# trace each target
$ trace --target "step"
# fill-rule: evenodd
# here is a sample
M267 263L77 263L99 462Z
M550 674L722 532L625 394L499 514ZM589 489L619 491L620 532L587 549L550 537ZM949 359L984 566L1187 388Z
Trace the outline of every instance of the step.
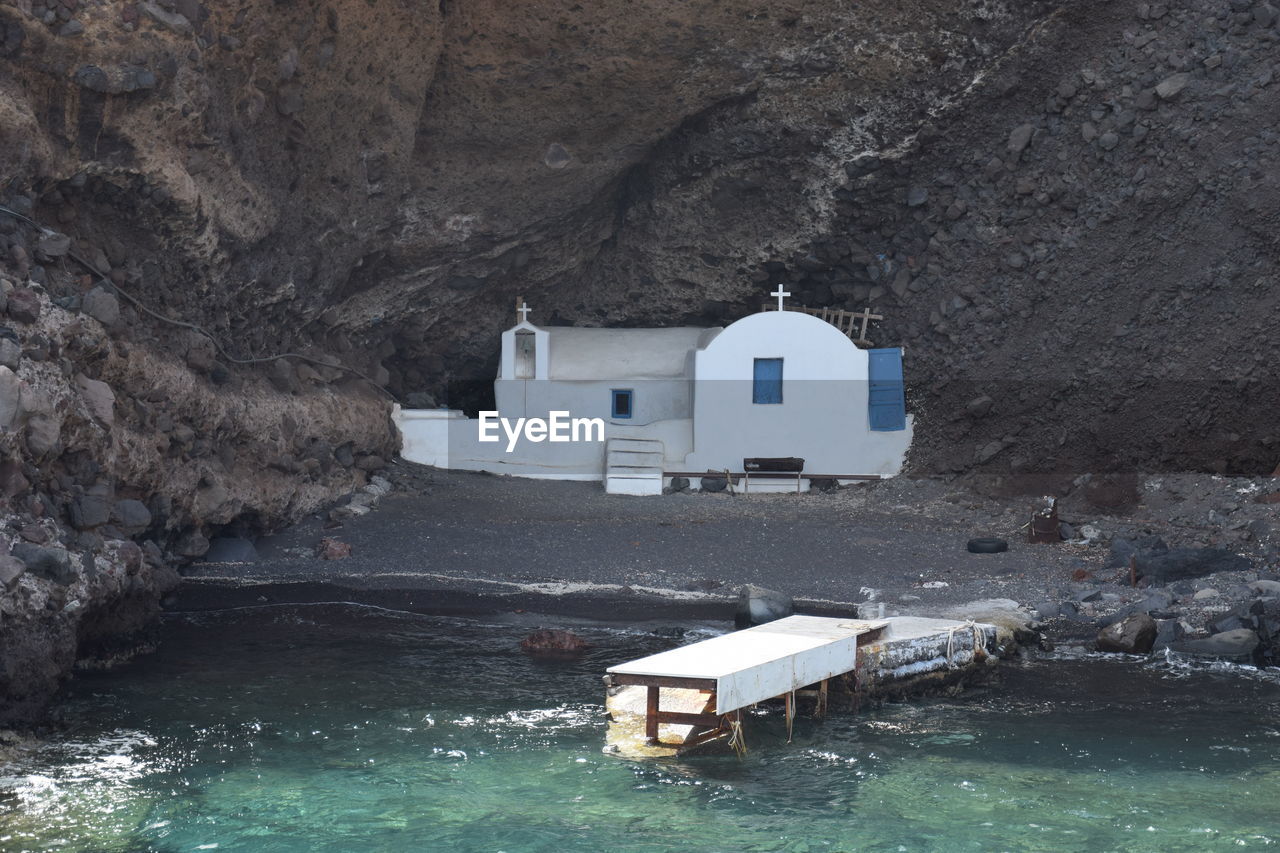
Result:
M664 446L662 441L650 439L610 438L607 443L607 450L641 452L655 452L664 453Z
M661 495L663 484L662 478L641 478L608 476L605 481L605 489L606 493L638 496Z
M611 478L618 477L642 479L655 479L661 481L663 477L663 473L662 468L621 466L610 465L607 470L606 475Z
M627 465L637 467L645 467L650 466L663 468L664 456L661 451L621 451L610 449L607 455L607 464L611 466L617 464Z

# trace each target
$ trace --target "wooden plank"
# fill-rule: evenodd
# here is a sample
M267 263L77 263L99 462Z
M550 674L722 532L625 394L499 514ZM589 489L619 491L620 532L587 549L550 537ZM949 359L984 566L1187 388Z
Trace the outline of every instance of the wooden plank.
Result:
M658 739L659 713L659 694L660 688L656 686L649 686L647 694L646 723L646 738L655 743Z
M622 686L632 685L691 689L709 691L714 691L715 685L715 679L666 676L656 676L621 673L616 673L609 676L613 685Z

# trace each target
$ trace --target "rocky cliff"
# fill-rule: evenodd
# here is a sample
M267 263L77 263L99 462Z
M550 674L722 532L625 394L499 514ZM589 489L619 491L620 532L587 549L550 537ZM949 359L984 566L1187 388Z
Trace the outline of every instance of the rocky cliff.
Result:
M800 304L879 310L878 342L906 346L919 441L911 463L920 473L984 469L1003 477L1142 466L1261 473L1280 461L1275 432L1280 174L1278 13L1270 1L1190 0L1186 3L800 0L779 5L733 0L502 4L488 0L250 0L229 6L189 0L3 0L0 17L0 204L24 219L0 213L0 256L9 308L3 348L8 543L63 548L81 568L128 543L149 543L147 566L196 556L212 534L269 528L358 485L393 448L384 398L360 374L397 396L442 395L490 378L513 296L526 296L540 322L602 325L724 323L756 309L773 283L786 281ZM57 584L28 569L15 584ZM27 541L33 523L52 541Z

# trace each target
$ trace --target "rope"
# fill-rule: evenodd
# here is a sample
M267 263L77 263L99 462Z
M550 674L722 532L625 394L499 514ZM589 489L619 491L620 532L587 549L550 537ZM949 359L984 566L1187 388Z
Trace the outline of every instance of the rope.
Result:
M162 322L178 327L190 329L210 340L220 355L229 362L241 365L259 364L287 358L292 358L319 366L343 370L366 382L395 402L397 398L388 390L360 371L341 363L333 364L297 353L285 353L260 357L240 358L231 355L213 334L203 327L193 323L168 317L153 310L111 280L91 263L75 253L68 251L67 255L99 279L98 283L104 284L125 298L141 311ZM0 212L25 222L46 235L58 233L28 217L4 206L0 206Z
M963 624L954 626L948 629L947 652L946 656L948 668L952 669L956 668L953 662L953 653L955 632L966 628L970 629L973 637L973 655L976 659L976 654L978 646L978 630L974 621L971 617Z
M728 720L728 724L730 728L730 734L729 745L738 756L740 758L744 758L747 752L747 747L745 741L744 728L741 721L741 710L734 713L734 719Z

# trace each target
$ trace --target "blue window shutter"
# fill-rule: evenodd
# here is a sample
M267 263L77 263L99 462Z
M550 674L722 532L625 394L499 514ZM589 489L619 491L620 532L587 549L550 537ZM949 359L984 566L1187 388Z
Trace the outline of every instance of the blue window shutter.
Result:
M871 431L895 431L905 429L905 401L902 359L902 350L898 348L869 349L869 417Z
M782 404L783 358L756 358L754 362L753 387L753 404Z

